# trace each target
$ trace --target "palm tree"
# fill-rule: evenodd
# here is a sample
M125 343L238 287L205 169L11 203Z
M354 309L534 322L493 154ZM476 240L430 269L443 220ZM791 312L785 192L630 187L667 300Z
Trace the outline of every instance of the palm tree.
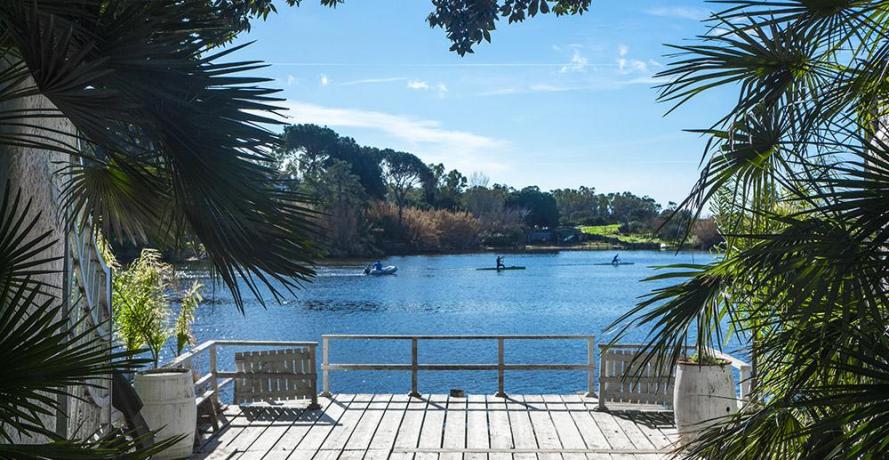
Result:
M275 90L262 86L268 80L244 75L263 64L230 60L239 47L218 48L249 27L251 19L266 17L275 10L272 0L9 0L0 3L0 177L7 180L0 220L0 458L141 458L166 445L163 441L150 450L135 449L141 442L116 436L92 441L68 440L49 426L48 418L64 410L62 399L76 397L71 388L88 386L115 370L133 370L139 363L111 350L110 344L94 340L98 326L70 325L62 292L61 240L73 226L91 225L114 238L176 247L184 237L202 243L216 272L233 292L237 307L244 309L239 279L258 297L261 284L274 298L313 277L315 217L307 198L279 184L272 154L279 146L280 138L266 127L278 124ZM515 21L541 13L574 14L587 10L590 0L467 3L456 1L437 2L428 23L445 28L461 56L490 35L499 16ZM25 201L8 183L26 185L25 196L42 195ZM60 180L61 198L47 191ZM47 442L31 445L17 443L26 437ZM335 6L342 0L320 0L322 5ZM79 229L91 235L94 228Z
M13 195L8 184L0 199L0 320L0 394L0 458L146 458L172 444L176 439L162 440L152 446L140 447L142 439L123 436L119 433L105 432L96 440L69 440L57 433L46 421L62 409L61 398L70 395L69 385L94 385L113 371L133 371L143 364L143 360L132 359L128 353L114 351L108 342L93 340L99 327L81 322L72 326L69 322L67 307L58 294L58 287L39 281L38 276L53 273L45 268L52 259L41 256L44 250L57 245L49 233L32 234L38 219L31 214L32 201L24 199L20 190ZM45 439L42 443L18 443L23 438Z
M264 127L275 124L274 90L260 86L265 80L241 75L260 66L257 62L232 62L229 57L238 47L219 52L216 47L230 39L241 17L229 2L162 0L143 2L99 0L10 0L0 5L0 176L26 188L21 195L8 186L0 210L0 405L0 458L79 458L144 457L172 442L158 442L152 450L136 449L142 441L107 434L99 440L68 440L65 431L52 426L55 414L65 411L65 399L77 398L82 389L106 380L113 370L132 370L142 363L112 350L110 344L98 339L98 326L71 323L64 293L61 260L64 229L89 223L118 238L174 246L186 235L202 242L217 273L234 293L238 307L243 307L239 278L256 294L263 283L276 295L312 277L314 253L312 214L305 198L277 186L270 152L278 145L278 136ZM47 190L58 181L61 195L55 200ZM57 170L54 178L40 173L51 168ZM61 226L54 223L56 216L65 220Z
M681 454L690 458L884 458L889 451L889 349L886 247L889 234L889 152L887 114L889 47L889 4L884 1L730 0L708 20L710 31L692 44L678 45L669 66L658 76L668 81L660 87L660 99L671 104L670 111L719 86L737 89L737 100L729 112L699 132L708 139L700 178L681 208L698 213L712 204L726 242L722 256L709 265L679 266L656 278L677 278L677 284L656 291L612 325L619 337L631 327L644 326L652 329L645 346L652 354L638 359L675 363L688 339L701 348L723 346L731 333L755 362L754 392L747 408L712 428Z

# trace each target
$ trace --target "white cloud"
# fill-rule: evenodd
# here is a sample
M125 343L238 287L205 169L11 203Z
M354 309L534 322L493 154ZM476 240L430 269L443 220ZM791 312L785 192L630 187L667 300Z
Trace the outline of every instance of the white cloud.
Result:
M330 84L330 80L329 79L325 74L321 74L319 80L319 82L320 86L325 87L329 85Z
M648 75L631 78L589 81L576 84L566 84L538 83L520 86L505 87L479 93L477 94L481 96L497 96L528 93L551 93L574 92L595 92L619 90L629 86L638 85L652 85L664 82Z
M407 80L405 77L386 77L384 78L375 78L361 79L344 82L339 84L339 86L348 86L370 84L374 84L395 82Z
M560 69L560 73L577 72L581 72L585 71L588 65L588 59L582 55L578 49L574 49L569 63L564 65Z
M644 10L646 14L655 16L698 21L706 19L710 16L710 12L706 9L700 8L677 6L672 6L668 7L655 7Z
M427 82L418 80L411 80L407 82L407 88L415 90L426 90L430 89L430 85Z
M661 67L660 63L653 60L645 61L629 57L629 47L625 45L620 45L618 48L618 54L619 56L617 60L618 72L623 75L634 74L648 74L652 73L651 67Z
M414 90L420 90L424 91L429 90L433 90L437 93L439 97L443 97L448 92L448 88L445 84L440 82L438 83L432 84L428 82L419 80L409 80L407 83L407 88Z
M287 86L291 86L296 83L298 83L298 79L294 76L295 75L289 74L286 81Z
M483 169L487 171L501 171L508 168L499 160L504 157L509 144L505 141L469 132L445 129L438 121L418 119L408 116L356 109L329 107L296 101L289 101L282 105L288 109L284 114L288 123L311 123L341 128L360 128L378 131L390 138L391 142L385 146L413 152L419 156L426 162L443 162L452 167L463 170Z

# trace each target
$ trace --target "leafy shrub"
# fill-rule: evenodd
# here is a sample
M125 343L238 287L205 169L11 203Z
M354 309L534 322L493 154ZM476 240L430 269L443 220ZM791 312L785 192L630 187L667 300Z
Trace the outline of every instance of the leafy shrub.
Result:
M176 337L176 353L180 355L187 345L195 343L191 328L195 317L195 312L202 299L200 292L202 285L196 281L183 295L179 312L171 328L172 311L167 293L172 287L171 283L174 278L173 267L162 261L160 252L153 249L143 249L138 257L126 267L122 267L115 259L109 246L103 242L99 244L104 258L109 263L113 272L112 281L112 303L114 307L114 318L115 332L128 351L140 351L147 348L156 368L159 363L160 353L163 347L172 337Z
M112 303L114 307L114 323L118 335L128 350L135 351L148 347L156 368L158 364L160 351L171 335L168 325L170 306L165 293L173 271L171 266L161 261L160 253L152 249L144 249L138 258L125 269L113 262L114 273L112 277Z
M481 225L478 219L466 212L458 212L446 210L425 210L411 207L403 209L400 224L398 216L398 208L393 203L376 202L368 209L368 218L387 238L405 245L411 250L429 252L472 249L479 246Z

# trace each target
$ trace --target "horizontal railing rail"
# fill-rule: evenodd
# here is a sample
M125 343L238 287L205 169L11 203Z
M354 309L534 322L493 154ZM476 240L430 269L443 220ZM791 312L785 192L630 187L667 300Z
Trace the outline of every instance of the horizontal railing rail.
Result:
M161 367L174 368L185 368L194 369L192 365L193 358L204 353L208 353L208 372L202 375L198 375L195 382L196 405L200 405L210 399L218 400L221 389L242 374L236 371L218 370L218 348L224 346L257 347L307 347L311 355L316 355L318 342L304 341L269 341L247 340L235 340L221 339L219 340L211 340L200 343L187 352L166 363ZM253 372L253 376L259 375Z
M322 336L322 396L330 396L330 371L409 371L411 375L411 388L409 394L414 397L421 396L418 389L419 371L498 371L498 387L497 396L505 397L505 372L518 370L533 371L554 371L583 370L587 372L588 396L594 396L595 349L594 336L588 335L377 335L331 334ZM547 363L511 364L505 362L505 341L547 340L582 340L587 342L587 362L574 364L568 363ZM330 344L331 340L384 340L407 341L411 342L411 362L407 364L375 363L330 363ZM424 341L452 340L496 341L498 358L497 363L464 364L456 363L419 363L419 342Z
M497 396L505 397L505 371L587 371L587 396L594 396L596 348L594 336L587 335L360 335L330 334L322 336L322 396L330 396L330 371L402 371L411 373L411 384L410 395L419 396L419 371L496 371L498 380ZM161 367L194 369L192 362L196 356L207 354L208 370L205 374L197 373L195 383L196 404L200 405L210 399L218 400L222 388L231 383L240 375L237 371L219 370L218 357L219 347L307 347L312 355L316 355L318 342L304 341L220 340L203 341L187 352L166 363ZM389 340L411 342L411 363L330 363L331 340ZM587 342L586 363L506 363L505 343L509 341L541 341L546 340L577 340ZM494 341L497 345L497 363L423 363L419 361L419 342L454 340ZM749 397L751 386L752 366L736 357L712 349L713 355L730 361L732 366L739 371L739 400L743 403ZM610 348L638 348L640 344L614 344Z

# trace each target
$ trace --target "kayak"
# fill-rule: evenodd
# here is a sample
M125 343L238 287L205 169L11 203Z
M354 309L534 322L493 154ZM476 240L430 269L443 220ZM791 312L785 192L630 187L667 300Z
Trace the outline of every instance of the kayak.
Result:
M507 266L509 267L498 268L490 267L482 268L478 268L475 270L484 271L494 271L517 270L524 270L527 268L523 266Z
M389 275L393 275L397 272L397 267L390 265L391 266L386 266L381 269L377 269L367 268L364 270L365 275L376 276Z
M597 263L592 265L603 266L608 266L627 265L634 265L634 263L632 262L620 262L616 263Z

